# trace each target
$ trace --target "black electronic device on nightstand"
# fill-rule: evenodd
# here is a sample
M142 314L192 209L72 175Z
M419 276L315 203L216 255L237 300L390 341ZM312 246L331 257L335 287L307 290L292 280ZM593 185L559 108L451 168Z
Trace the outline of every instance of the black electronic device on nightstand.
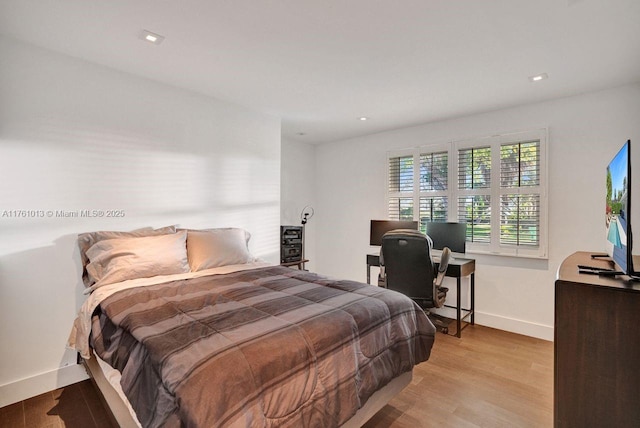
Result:
M302 259L303 232L301 226L281 226L280 230L281 232L281 263L289 263L300 262Z

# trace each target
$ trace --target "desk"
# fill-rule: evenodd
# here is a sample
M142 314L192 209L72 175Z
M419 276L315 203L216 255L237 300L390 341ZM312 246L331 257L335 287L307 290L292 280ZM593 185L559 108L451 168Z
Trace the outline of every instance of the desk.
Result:
M460 258L456 257L450 260L445 276L456 278L457 282L457 287L456 306L444 305L446 307L456 309L456 324L457 328L455 336L461 338L461 332L468 324L462 327L460 323L470 317L470 325L474 324L475 288L475 259ZM461 303L461 277L470 276L470 308L462 308ZM367 254L367 283L370 283L370 268L373 266L379 266L379 254ZM434 262L437 268L438 263ZM462 317L462 312L466 313Z

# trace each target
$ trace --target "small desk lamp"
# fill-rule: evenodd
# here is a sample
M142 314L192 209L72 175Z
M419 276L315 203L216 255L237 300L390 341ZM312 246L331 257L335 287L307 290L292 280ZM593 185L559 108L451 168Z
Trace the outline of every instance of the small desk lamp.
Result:
M305 260L305 246L306 242L305 235L305 227L308 221L313 217L314 213L314 209L310 205L306 205L302 210L300 215L302 227L302 260ZM304 268L304 262L303 264L303 270Z

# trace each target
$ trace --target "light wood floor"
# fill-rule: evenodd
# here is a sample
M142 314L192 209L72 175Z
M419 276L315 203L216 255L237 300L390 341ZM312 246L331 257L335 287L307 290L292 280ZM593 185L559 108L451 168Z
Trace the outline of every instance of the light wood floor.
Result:
M416 367L412 383L368 422L364 428L467 427L553 427L553 343L480 326L470 326L464 330L460 339L438 333L430 359Z
M368 422L364 428L469 427L552 427L553 343L479 326L471 326L464 330L460 339L438 333L430 360L416 367L412 383ZM0 427L31 427L36 428L73 427L106 427L111 426L90 381L85 381L0 409Z

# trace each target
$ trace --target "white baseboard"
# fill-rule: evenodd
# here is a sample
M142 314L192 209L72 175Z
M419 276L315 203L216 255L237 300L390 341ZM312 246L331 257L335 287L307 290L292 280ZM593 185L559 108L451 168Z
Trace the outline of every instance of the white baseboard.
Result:
M476 324L524 335L550 341L554 341L554 327L517 319L504 317L499 315L476 312L474 320Z
M0 386L0 407L3 407L65 386L88 379L88 375L82 365L74 364L31 377Z
M475 324L481 325L506 331L550 341L554 341L554 327L535 323L528 321L504 317L504 316L480 312L476 311L474 319ZM441 308L433 312L447 317L455 319L455 310L450 308Z

